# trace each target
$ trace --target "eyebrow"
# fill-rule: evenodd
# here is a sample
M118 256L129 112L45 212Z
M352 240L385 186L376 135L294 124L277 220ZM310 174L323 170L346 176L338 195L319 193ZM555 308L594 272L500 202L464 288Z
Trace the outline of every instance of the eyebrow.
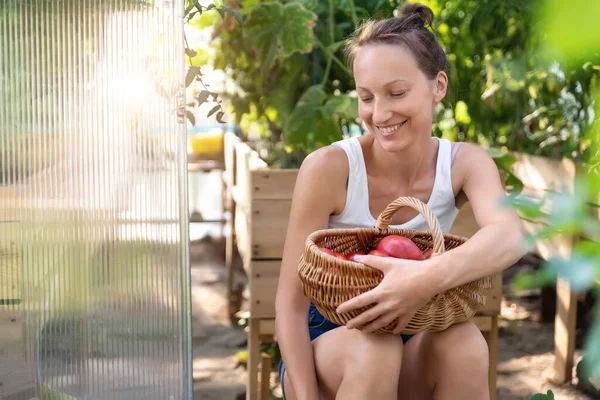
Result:
M395 83L402 82L408 82L404 79L398 79L394 80L385 84L384 87L390 86L391 85ZM357 89L368 90L368 89L361 87L357 87Z

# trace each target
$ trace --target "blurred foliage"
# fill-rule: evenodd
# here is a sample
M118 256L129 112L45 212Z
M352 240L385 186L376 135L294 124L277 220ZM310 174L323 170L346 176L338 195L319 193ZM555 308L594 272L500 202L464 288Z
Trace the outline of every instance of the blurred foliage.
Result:
M448 55L451 92L445 102L438 109L438 122L434 127L434 134L450 139L474 142L490 148L500 168L506 171L512 160L503 156L509 150L557 158L568 157L581 160L590 143L581 137L592 121L590 85L597 77L600 64L597 54L587 52L586 61L575 64L562 63L560 59L544 57L537 51L549 38L544 35L535 3L512 0L485 0L485 8L476 0L422 0L435 12L434 29ZM231 0L226 3L238 12L242 24L231 24L227 17L214 22L220 48L215 59L215 68L223 70L234 85L226 94L238 124L247 136L266 138L271 152L269 162L285 167L296 167L306 154L351 132L363 132L357 117L353 78L345 66L341 48L343 41L363 19L389 18L403 1L329 0L286 0L262 2L255 0Z
M535 242L559 238L574 239L575 244L569 259L555 257L546 262L541 270L535 273L520 274L514 282L518 288L528 288L552 285L559 276L567 280L576 292L595 291L595 299L600 299L600 209L600 120L600 82L595 72L588 85L582 87L582 92L586 92L592 107L585 113L590 120L584 125L580 142L589 144L586 151L581 154L583 159L582 168L578 175L573 193L559 192L548 192L543 197L510 196L508 202L524 217L539 224L543 227L539 233L529 236L526 244L531 247ZM592 38L585 35L600 17L600 3L594 0L573 0L567 9L558 5L557 0L545 0L540 9L540 25L542 34L547 39L538 50L536 57L542 62L552 60L570 71L597 70L598 64L590 64L590 59L597 59L600 52L600 39L594 33ZM600 379L600 304L596 303L592 327L587 334L584 349L586 362L580 366L581 372L592 379Z
M582 136L592 121L590 84L596 79L600 68L600 56L589 52L582 62L569 64L556 57L549 57L538 49L544 48L552 37L545 33L539 3L510 0L495 0L475 1L450 1L424 0L435 12L434 28L450 59L449 78L453 105L440 111L439 129L451 139L471 141L495 147L555 158L568 157L581 161L589 144ZM570 30L576 32L571 25Z
M351 95L354 82L342 58L341 45L362 19L370 17L382 18L391 17L399 1L339 0L316 1L311 0L258 2L260 1L227 1L229 6L239 11L243 21L242 25L230 24L226 18L216 22L215 29L218 34L219 48L215 60L214 68L224 70L233 86L226 94L236 120L246 135L265 138L264 145L271 151L267 161L281 167L297 167L305 155L316 148L329 144L351 131L361 132L357 121L357 97Z

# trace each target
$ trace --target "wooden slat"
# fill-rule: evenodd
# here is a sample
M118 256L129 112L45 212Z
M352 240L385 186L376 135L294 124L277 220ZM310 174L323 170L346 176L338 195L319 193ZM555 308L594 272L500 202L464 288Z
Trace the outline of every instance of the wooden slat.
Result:
M576 332L577 302L576 295L569 283L566 279L559 277L556 287L557 293L557 307L555 323L555 334L554 338L555 344L555 376L554 378L557 383L563 383L570 382L572 378L572 371L574 363L575 338Z
M480 228L474 216L471 204L466 202L461 208L449 232L450 233L455 235L464 237L469 238L473 236Z
M492 320L493 316L481 316L477 315L470 319L479 329L480 331L485 332L489 332L492 328L493 327Z
M250 222L242 205L236 202L235 205L235 214L233 223L235 231L235 243L238 251L242 258L244 269L248 272L250 265L245 261L250 259L251 239Z
M282 258L289 217L291 206L291 200L264 200L254 199L252 205L252 257L259 259L275 259Z
M512 167L513 172L523 183L526 188L540 191L549 190L566 190L572 193L574 186L574 178L577 171L580 166L569 159L555 160L544 157L537 156L520 153L514 153L516 160Z
M494 275L494 284L493 288L486 293L486 302L482 309L478 311L478 314L495 315L500 314L501 310L502 292L503 286L502 277L502 273Z
M251 318L275 318L275 302L278 280L277 276L264 277L266 278L251 279L250 284L250 310Z
M259 328L262 335L275 335L275 319L273 318L271 319L261 319L259 324Z
M253 260L251 264L251 275L250 279L271 277L275 277L279 276L280 272L281 264L281 260L277 259L278 260Z
M254 199L282 199L291 200L298 172L298 169L283 170L261 169L252 172L252 194Z
M246 143L239 143L235 145L235 182L234 189L235 201L246 209L250 208L251 198L251 182L250 159L253 151Z

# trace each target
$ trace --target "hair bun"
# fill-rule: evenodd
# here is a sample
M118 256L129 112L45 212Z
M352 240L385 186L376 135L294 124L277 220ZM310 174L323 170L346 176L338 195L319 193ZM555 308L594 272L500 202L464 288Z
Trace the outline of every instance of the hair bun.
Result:
M423 4L419 3L412 3L405 2L400 9L400 14L401 18L411 19L418 20L421 26L432 26L434 15L433 11L427 6Z

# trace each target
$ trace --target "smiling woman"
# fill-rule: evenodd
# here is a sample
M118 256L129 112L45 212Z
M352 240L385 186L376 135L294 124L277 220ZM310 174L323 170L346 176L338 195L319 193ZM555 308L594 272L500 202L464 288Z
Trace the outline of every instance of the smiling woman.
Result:
M412 336L370 333L398 320L394 332L401 332L416 311L436 294L506 269L522 256L519 220L513 211L496 207L504 193L497 167L485 150L473 145L455 143L432 136L434 108L445 97L448 85L445 54L430 28L434 13L425 5L404 3L398 18L366 23L347 41L347 54L359 96L358 113L368 131L362 137L345 139L315 151L306 158L298 174L290 214L276 301L276 329L283 360L279 367L285 399L363 399L369 397L392 399L460 398L477 400L489 398L487 345L479 330L471 323L456 324L441 332L420 332ZM361 262L381 270L385 276L378 287L339 306L339 314L370 305L370 309L359 315L343 327L326 320L303 294L297 268L308 234L326 228L372 227L385 207L400 196L413 197L427 204L438 220L443 232L449 231L461 206L470 202L480 230L465 244L430 259L419 261L365 256ZM426 221L416 210L404 208L396 212L389 226L393 229L429 230Z

